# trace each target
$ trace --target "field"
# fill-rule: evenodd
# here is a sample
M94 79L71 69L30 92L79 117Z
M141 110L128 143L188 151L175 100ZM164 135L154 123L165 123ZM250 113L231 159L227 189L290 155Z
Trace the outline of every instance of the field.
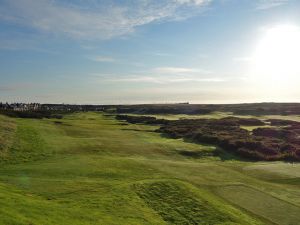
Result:
M62 119L27 119L0 117L0 224L11 225L29 225L70 224L74 225L111 224L181 224L271 224L294 225L300 224L300 166L296 163L292 164L281 162L257 162L243 161L212 146L186 142L181 139L169 139L154 131L158 126L126 124L104 114L88 112L67 115ZM217 112L214 117L223 117Z

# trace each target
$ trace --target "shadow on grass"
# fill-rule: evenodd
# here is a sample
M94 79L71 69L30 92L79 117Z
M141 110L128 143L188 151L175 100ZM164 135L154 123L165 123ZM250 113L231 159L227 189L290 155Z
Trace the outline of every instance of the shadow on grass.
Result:
M128 131L132 131L145 132L151 132L152 133L156 131L152 130L143 130L131 128L123 128L120 130Z
M210 156L214 156L214 152L208 151L195 151L183 150L179 150L178 153L179 154L183 156L192 158L197 159Z
M208 157L219 157L221 161L238 160L238 161L251 162L255 162L255 160L244 158L232 152L227 151L223 149L218 146L207 143L199 142L192 140L193 139L184 138L183 141L187 143L200 144L203 146L211 147L215 147L215 150L211 151L212 150L206 151L208 150L199 151L179 150L178 149L177 153L185 157L196 159L198 159ZM162 138L173 139L178 139L167 134L158 132L160 131L158 130L143 130L132 128L122 128L121 130L127 131L146 132L155 133L159 133ZM122 122L118 124L123 126L128 125L127 123Z
M255 160L242 157L232 152L227 151L218 146L207 143L199 142L193 140L188 138L183 138L183 141L187 143L199 144L200 145L210 147L215 147L215 150L211 151L204 151L206 150L200 151L194 151L182 150L178 151L179 154L183 156L191 158L198 159L211 156L218 157L219 157L221 161L229 161L234 160L246 162L255 162L259 160ZM179 139L164 133L162 133L159 135L163 138Z
M56 125L70 126L73 126L70 124L68 124L61 121L54 121L52 122Z
M296 178L291 178L275 179L274 179L269 180L275 183L287 184L291 185L300 186L300 178L298 177Z

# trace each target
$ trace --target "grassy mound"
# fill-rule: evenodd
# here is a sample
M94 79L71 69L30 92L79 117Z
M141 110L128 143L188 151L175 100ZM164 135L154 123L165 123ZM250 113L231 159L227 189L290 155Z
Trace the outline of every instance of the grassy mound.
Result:
M159 182L149 183L141 185L136 185L136 191L139 196L145 201L147 205L157 212L165 221L171 224L185 225L192 224L198 225L205 224L225 224L231 221L230 217L227 215L225 215L217 210L206 201L202 200L198 198L191 192L185 187L181 184L175 182L165 181L161 181Z

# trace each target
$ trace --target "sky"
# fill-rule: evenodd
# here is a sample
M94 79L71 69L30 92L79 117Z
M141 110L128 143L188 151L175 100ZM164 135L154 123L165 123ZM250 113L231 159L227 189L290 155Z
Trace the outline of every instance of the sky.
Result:
M292 0L109 0L0 0L0 102L29 102L83 104L123 104L188 102L193 103L233 103L256 102L300 102L300 62L300 1Z

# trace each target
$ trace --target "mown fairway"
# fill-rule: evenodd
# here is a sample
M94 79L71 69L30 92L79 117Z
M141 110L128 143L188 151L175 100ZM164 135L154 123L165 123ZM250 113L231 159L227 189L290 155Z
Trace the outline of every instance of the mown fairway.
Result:
M97 113L79 113L66 116L63 120L47 119L40 120L30 119L12 119L0 115L0 224L9 225L23 224L27 225L70 224L74 225L95 224L138 224L272 224L295 225L300 224L300 164L289 164L281 162L243 162L228 154L215 155L213 146L200 145L163 137L158 133L152 132L158 127L142 125L127 125L110 117Z

